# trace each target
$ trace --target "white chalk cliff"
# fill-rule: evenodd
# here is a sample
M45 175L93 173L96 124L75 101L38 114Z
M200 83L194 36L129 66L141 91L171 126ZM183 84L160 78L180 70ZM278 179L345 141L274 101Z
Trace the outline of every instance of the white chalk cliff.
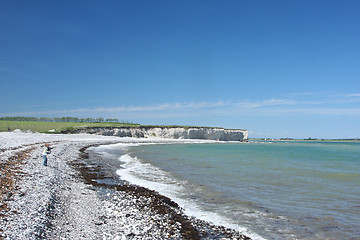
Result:
M80 129L75 130L76 133L86 133L102 135L110 136L129 137L147 138L154 137L174 139L204 139L208 140L231 141L248 141L248 134L247 130L229 129L218 128L198 127L153 127L141 126L139 127L96 127Z

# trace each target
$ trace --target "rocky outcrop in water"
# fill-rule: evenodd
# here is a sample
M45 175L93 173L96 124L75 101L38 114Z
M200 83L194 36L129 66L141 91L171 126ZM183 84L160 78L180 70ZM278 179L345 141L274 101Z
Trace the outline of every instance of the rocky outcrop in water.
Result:
M179 139L204 139L208 140L231 141L248 141L248 134L247 130L233 129L216 128L200 127L153 127L141 126L139 127L95 127L78 129L70 131L64 132L62 133L85 133L102 135L109 136L129 137L146 138L152 138L156 137L160 138Z

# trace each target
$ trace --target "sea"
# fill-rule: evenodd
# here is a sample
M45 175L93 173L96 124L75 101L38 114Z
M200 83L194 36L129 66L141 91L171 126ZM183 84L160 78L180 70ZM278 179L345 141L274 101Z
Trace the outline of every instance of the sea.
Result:
M98 151L112 158L118 165L116 172L119 179L149 188L169 197L180 205L187 215L237 230L254 239L360 239L360 142L294 141L251 141L246 143L217 142L156 144L119 144L100 146Z

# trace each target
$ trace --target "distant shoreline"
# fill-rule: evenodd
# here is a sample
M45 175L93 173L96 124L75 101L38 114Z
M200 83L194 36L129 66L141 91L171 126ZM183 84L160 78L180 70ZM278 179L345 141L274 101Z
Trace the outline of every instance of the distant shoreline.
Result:
M291 141L296 142L296 141L307 142L360 142L360 139L354 138L356 139L273 139L255 138L249 138L249 141L274 141L287 142Z

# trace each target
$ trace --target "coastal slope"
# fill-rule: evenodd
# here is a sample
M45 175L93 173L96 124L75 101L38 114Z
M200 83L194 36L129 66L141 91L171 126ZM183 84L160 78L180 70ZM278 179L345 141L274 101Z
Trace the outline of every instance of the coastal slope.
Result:
M237 231L220 226L215 226L207 222L186 216L178 205L170 199L154 191L127 183L109 184L99 181L99 175L107 179L112 176L105 176L100 164L89 155L86 148L103 144L145 142L150 142L150 139L109 137L85 134L67 135L28 133L0 133L0 186L0 239L170 239L250 239ZM41 153L44 143L49 143L53 149L49 156L48 167L42 166ZM166 141L152 139L153 143ZM166 140L170 142L176 142L176 140Z

